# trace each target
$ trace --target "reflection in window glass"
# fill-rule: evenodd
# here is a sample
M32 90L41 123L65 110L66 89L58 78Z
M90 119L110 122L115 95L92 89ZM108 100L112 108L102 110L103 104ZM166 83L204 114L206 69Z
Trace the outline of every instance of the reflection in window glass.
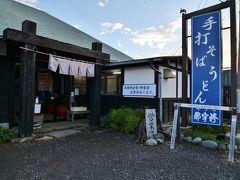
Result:
M75 77L74 78L74 88L78 88L79 90L79 95L86 95L86 77L81 77L77 76Z
M119 70L107 70L102 72L101 83L101 94L104 95L120 95L121 93L121 71Z
M52 82L52 78L51 73L46 72L42 73L44 72L39 72L37 77L38 79L38 91L51 91Z

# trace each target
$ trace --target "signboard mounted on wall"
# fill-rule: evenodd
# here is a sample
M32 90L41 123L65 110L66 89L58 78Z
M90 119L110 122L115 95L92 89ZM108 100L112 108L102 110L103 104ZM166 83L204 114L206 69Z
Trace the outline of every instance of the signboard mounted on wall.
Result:
M152 97L156 96L156 84L127 84L123 85L123 96L135 96L140 97L138 96L143 97Z

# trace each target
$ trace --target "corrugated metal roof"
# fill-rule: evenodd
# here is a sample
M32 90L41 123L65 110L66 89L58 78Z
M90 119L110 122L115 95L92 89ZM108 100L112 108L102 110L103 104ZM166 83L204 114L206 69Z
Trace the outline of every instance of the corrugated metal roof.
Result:
M68 43L86 48L91 49L92 43L95 42L100 42L100 41L89 35L64 22L42 11L28 6L11 0L0 0L0 37L2 34L4 29L9 28L18 29L16 30L21 30L23 20L29 20L37 23L37 35ZM103 52L111 55L110 56L110 60L121 61L131 60L132 58L117 50L111 47L104 43L103 44Z

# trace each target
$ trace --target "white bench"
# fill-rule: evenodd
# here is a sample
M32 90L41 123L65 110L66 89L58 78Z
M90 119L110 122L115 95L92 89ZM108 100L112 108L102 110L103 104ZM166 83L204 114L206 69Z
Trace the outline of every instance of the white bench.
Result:
M74 116L77 115L79 115L84 114L82 115L88 114L91 112L87 110L85 111L67 111L67 119L68 121L72 121L72 123L75 119Z

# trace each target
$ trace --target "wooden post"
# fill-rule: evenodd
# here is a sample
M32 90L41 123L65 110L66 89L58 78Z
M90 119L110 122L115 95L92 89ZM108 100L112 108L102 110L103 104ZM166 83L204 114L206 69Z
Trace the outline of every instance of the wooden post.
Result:
M95 64L95 75L90 81L90 107L91 117L90 124L93 125L98 125L100 124L101 108L101 73L102 69L101 65L97 64ZM98 42L96 42L92 44L92 50L102 52L102 44ZM96 59L96 63L102 63L102 61L98 59Z
M124 70L125 72L124 67L121 67L121 89L120 94L122 98L124 97L123 94L123 86L125 82L123 81L125 81L124 76L125 78L124 74Z
M179 107L178 105L174 105L174 112L173 125L171 135L171 140L170 149L175 149L175 143L176 135L177 127L178 115L179 111Z
M236 39L236 9L235 0L231 0L230 9L230 19L231 33L230 37L231 35L231 107L236 107L237 105L237 63L236 59L237 55L236 46L237 48Z
M180 124L181 122L181 118L178 118L177 125L177 141L179 144L181 139L180 128L181 124ZM178 94L178 83L179 85L178 81L179 73L178 75L178 70L176 69L176 98L179 103L178 97L179 99ZM175 67L178 68L178 61L180 60L178 60L175 65Z
M22 137L30 137L33 131L33 122L34 106L34 102L35 96L34 98L35 82L35 66L36 56L34 51L35 47L31 45L27 44L25 46L26 49L21 50L21 68L20 89L20 109L19 130L19 136ZM23 32L27 33L32 34L36 33L36 23L28 21L24 21L22 25L22 28Z
M228 161L233 162L234 162L234 157L235 143L236 129L237 113L235 108L232 112L231 125L230 141L229 151L228 160Z
M2 39L0 39L0 56L7 56L7 45L6 41L5 41Z
M187 21L185 13L183 13L182 16L182 101L183 103L187 103L187 99L188 81L188 45L187 34L188 30ZM182 126L186 127L188 123L187 115L187 111L184 107L182 110Z

